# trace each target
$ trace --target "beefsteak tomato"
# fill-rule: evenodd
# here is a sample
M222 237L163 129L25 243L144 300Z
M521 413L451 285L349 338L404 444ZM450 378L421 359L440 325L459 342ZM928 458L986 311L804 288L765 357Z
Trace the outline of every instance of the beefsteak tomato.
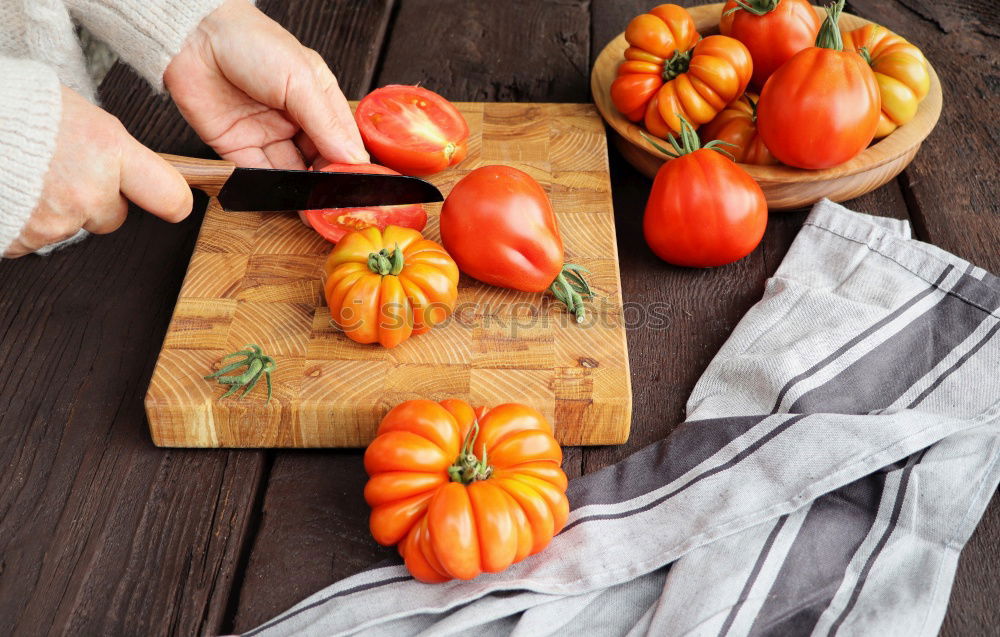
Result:
M930 75L928 62L920 50L900 36L879 25L868 24L860 28L843 34L845 50L856 50L871 66L879 89L881 104L881 111L875 138L885 137L897 128L913 119L920 103L926 96L930 87Z
M778 163L761 139L757 130L756 102L758 95L747 92L739 99L728 106L710 122L699 129L699 136L703 141L719 140L733 145L728 151L736 162L757 165L773 165Z
M646 207L643 221L644 235L649 246L658 257L672 264L691 267L710 267L728 264L749 254L761 241L767 222L767 202L759 185L741 168L717 150L718 140L701 146L693 128L683 119L680 143L673 137L669 138L674 152L654 144L660 151L676 156L663 164L657 173Z
M837 22L845 0L839 0L828 9L828 15L821 28L815 46L800 51L774 73L765 85L758 103L758 129L767 147L779 161L792 166L808 169L823 169L841 164L861 152L873 139L880 117L880 99L878 85L871 68L857 52L845 50Z
M426 176L458 163L466 157L469 128L463 116L449 101L434 92L418 86L390 85L372 91L360 101L354 114L365 145L379 162L403 174L414 176Z
M675 54L667 64L663 76L665 81L647 107L644 122L648 130L659 137L666 137L669 132L679 133L681 129L680 117L684 118L695 127L710 121L730 103L738 98L744 93L752 73L752 61L747 48L736 39L720 35L712 35L703 39L689 52Z
M387 225L393 225L422 230L426 224L427 216L423 206L419 204L390 206L377 206L362 208L306 210L304 214L309 225L328 241L336 243L347 233L370 227L376 227L383 231ZM334 164L323 166L321 171L374 174L400 174L394 170L374 164Z
M585 315L583 298L592 296L592 292L581 274L583 267L565 263L563 243L552 206L542 187L529 175L513 167L495 165L481 167L471 172L455 184L445 201L439 219L442 242L463 272L487 284L530 292L542 292L548 289L582 322Z
M735 38L744 44L749 51L753 62L752 86L759 90L774 71L799 51L814 45L821 23L819 18L808 0L728 0L724 6L720 22L720 34Z
M610 93L615 107L633 122L643 120L649 102L664 83L665 64L677 54L687 52L700 38L690 14L682 7L672 4L662 4L632 19L625 31L625 37L630 45L624 53L625 60L617 68L617 79L611 84Z
M365 344L378 342L385 347L394 347L414 334L423 333L450 315L457 297L458 267L441 245L423 238L418 230L389 225L383 230L371 227L344 235L326 260L324 289L332 320L352 340Z
M384 545L396 545L413 577L426 582L442 582L453 578L470 579L484 572L497 572L543 549L565 524L568 516L567 479L561 468L562 454L549 423L538 411L520 404L503 404L492 409L474 408L464 401L450 399L437 403L426 400L410 400L395 407L385 416L363 458L369 478L363 495L371 508L370 527L374 539Z

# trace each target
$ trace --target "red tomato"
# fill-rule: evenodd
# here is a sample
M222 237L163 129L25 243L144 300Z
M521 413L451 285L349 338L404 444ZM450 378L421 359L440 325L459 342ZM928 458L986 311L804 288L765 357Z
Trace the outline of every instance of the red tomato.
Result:
M389 85L372 92L362 99L357 108L355 117L366 147L381 163L404 174L414 176L426 176L458 163L466 157L469 128L464 118L451 103L436 93L417 86Z
M428 218L422 205L418 204L340 209L326 209L303 211L311 227L330 242L336 243L347 233L371 227L376 227L383 231L389 224L419 230L424 228ZM386 167L372 164L330 164L320 169L324 171L375 174L400 174Z
M758 131L766 146L777 159L786 164L804 169L824 169L844 163L862 151L873 139L880 120L881 100L877 81L869 64L856 52L843 50L842 36L836 24L844 0L839 0L824 23L817 40L817 45L800 51L774 73L765 85L758 102Z
M553 209L542 187L530 175L511 167L495 165L481 167L471 172L457 183L446 198L439 218L442 243L463 272L485 283L530 292L541 292L549 289L582 322L584 315L582 298L592 296L591 291L579 273L580 267L564 263L564 248Z
M712 142L700 149L697 136L686 120L682 120L681 144L674 145L677 157L664 163L657 173L645 211L643 223L646 241L656 255L667 262L687 267L710 267L728 264L750 254L760 241L767 223L767 204L763 192L753 178L729 158L710 148Z
M720 33L740 40L750 52L753 62L752 85L759 90L772 73L798 52L814 45L821 22L808 0L728 0L724 6L720 26Z

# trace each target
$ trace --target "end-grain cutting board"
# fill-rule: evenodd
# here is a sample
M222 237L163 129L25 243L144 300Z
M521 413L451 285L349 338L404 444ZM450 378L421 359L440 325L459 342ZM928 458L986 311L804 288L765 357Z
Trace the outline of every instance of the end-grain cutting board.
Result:
M544 186L557 214L568 261L585 266L598 298L588 303L586 323L577 325L551 297L490 287L462 276L455 315L446 323L391 349L354 343L331 326L318 274L331 246L289 213L226 213L212 199L144 402L154 443L161 446L200 447L361 447L371 441L380 418L393 406L407 399L458 397L484 406L517 401L535 406L550 419L562 444L622 444L630 431L631 395L604 127L591 105L468 103L458 105L470 125L469 156L459 165L429 178L446 194L463 175L482 165L507 164L528 172ZM262 385L244 399L219 399L224 388L202 377L217 368L222 355L254 342L277 360L272 401L266 405ZM427 237L440 242L437 204L428 206Z

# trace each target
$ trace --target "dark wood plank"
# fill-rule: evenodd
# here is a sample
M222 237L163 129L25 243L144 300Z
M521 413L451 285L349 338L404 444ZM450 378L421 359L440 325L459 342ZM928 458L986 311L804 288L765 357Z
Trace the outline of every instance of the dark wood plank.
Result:
M588 102L590 33L587 0L506 0L502 2L471 2L467 0L402 0L395 24L377 80L379 86L391 83L421 84L451 99L469 101L521 101Z
M46 258L32 257L0 263L0 364L7 370L0 383L0 556L0 632L7 634L196 634L219 629L246 528L248 506L259 483L262 454L255 452L198 453L155 449L148 438L142 400L193 244L200 215L175 226L135 210L123 228L111 236L96 238ZM116 68L115 90L103 93L105 102L144 141L177 151L191 147L169 106Z
M584 1L489 3L452 1L404 0L398 6L373 87L393 83L418 83L455 100L588 101L589 18ZM394 552L376 545L367 531L368 510L360 493L366 479L359 449L323 452L277 452L266 493L259 532L254 542L232 629L244 631L272 617L322 587L380 561ZM564 467L571 476L580 474L582 455L580 448L567 448ZM333 41L315 47L324 55L341 45ZM525 46L524 25L531 25L532 43ZM375 59L358 56L352 62L359 67Z

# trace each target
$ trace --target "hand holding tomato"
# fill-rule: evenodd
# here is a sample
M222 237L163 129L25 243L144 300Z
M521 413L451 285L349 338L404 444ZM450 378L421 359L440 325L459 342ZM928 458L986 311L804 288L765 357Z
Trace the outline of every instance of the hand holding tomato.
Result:
M375 90L363 98L356 109L355 117L365 144L380 163L403 174L414 176L428 176L460 162L466 157L469 128L464 118L451 103L436 93L418 86L390 85Z
M554 211L542 187L527 174L515 168L497 165L478 168L467 175L455 185L445 200L439 219L443 244L463 272L487 284L530 292L542 292L549 289L581 323L585 316L583 300L593 295L581 273L582 267L565 263L563 245Z
M786 164L804 169L825 169L845 162L862 151L872 140L879 122L881 104L877 82L871 68L858 53L844 49L841 34L837 24L845 0L839 0L830 7L814 46L800 51L774 73L765 85L758 103L758 129L767 147L777 159Z
M332 320L354 341L366 344L377 342L388 348L394 347L414 334L424 333L450 315L457 297L458 270L454 262L439 244L423 238L418 230L389 225L384 231L373 226L344 236L330 254L324 267L326 277L324 289Z
M710 267L728 264L749 254L760 242L767 223L767 203L761 188L745 171L716 149L720 142L712 141L702 147L692 127L684 119L680 142L670 137L673 153L654 144L660 151L676 156L663 164L656 175L644 215L643 224L646 241L656 255L672 264L693 267Z
M470 579L484 572L498 572L542 550L564 525L570 508L565 495L568 480L561 469L562 453L549 424L539 412L525 405L505 404L492 409L474 408L463 401L451 399L437 403L426 400L411 400L398 405L385 416L363 459L370 478L363 493L372 511L369 524L374 538L382 545L396 545L412 576L424 582L442 582L453 578Z

